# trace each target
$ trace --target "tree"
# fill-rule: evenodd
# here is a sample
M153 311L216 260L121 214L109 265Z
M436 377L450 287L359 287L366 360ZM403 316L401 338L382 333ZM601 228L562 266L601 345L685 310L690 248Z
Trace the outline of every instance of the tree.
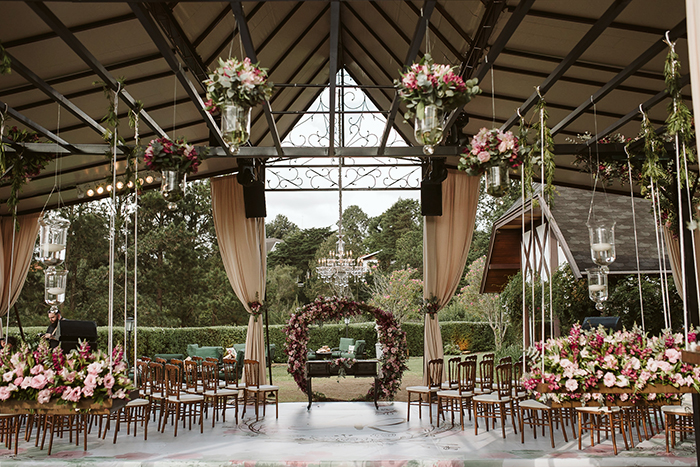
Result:
M396 242L396 256L394 262L397 266L407 268L414 268L418 270L421 278L423 274L423 232L420 230L412 230L403 234Z
M406 265L392 264L396 257L396 242L409 231L422 231L422 217L420 213L420 203L413 199L400 199L380 216L370 219L368 229L369 233L366 243L368 252L379 251L378 256L380 268L386 270L402 268Z
M369 216L357 205L351 205L344 210L342 217L342 232L347 251L352 251L355 257L360 256L366 253L364 242L368 233Z
M469 266L465 279L466 286L461 289L457 299L466 309L468 317L475 321L487 322L491 328L494 334L495 351L500 351L503 345L508 328L510 324L510 318L505 307L501 302L499 294L480 294L479 291L485 265L486 257L482 256Z
M419 277L419 271L413 268L399 269L386 273L375 267L372 273L373 283L370 287L371 296L369 304L383 310L392 312L397 322L415 321L419 322L422 320L423 282Z
M278 214L272 221L266 224L266 234L267 238L276 238L281 240L285 240L290 235L299 231L299 227L282 214Z

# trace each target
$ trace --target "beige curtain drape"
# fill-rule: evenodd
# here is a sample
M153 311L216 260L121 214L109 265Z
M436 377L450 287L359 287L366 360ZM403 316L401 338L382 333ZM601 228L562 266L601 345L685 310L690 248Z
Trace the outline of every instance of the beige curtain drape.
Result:
M479 195L480 177L469 176L465 173L455 170L449 170L447 179L442 183L442 216L428 216L424 218L423 258L424 268L424 299L436 298L439 310L446 305L455 293L465 266L474 228ZM428 383L426 367L429 360L443 358L443 346L437 313L432 315L426 314L424 332L424 384Z
M243 189L234 176L211 179L212 206L215 228L220 252L229 281L235 293L250 314L248 303L256 301L263 302L265 295L266 273L265 225L264 218L246 219L243 195ZM266 385L263 327L263 316L256 318L251 314L249 320L246 341L245 358L260 361L260 383Z
M12 217L0 217L0 271L2 275L0 279L0 317L6 315L9 309L17 300L25 282L33 254L39 228L38 221L40 213L17 216L17 223L20 230L15 230ZM0 320L0 334L3 334L2 325ZM13 253L13 233L14 235L14 256Z
M670 233L668 228L664 227L664 236L666 247L670 261L674 283L679 294L682 298L684 295L684 284L682 278L680 247L680 242L678 238L674 238ZM698 264L698 259L697 255L700 254L700 235L696 229L693 236L696 254L696 264ZM686 254L692 254L693 249L691 245L686 245Z

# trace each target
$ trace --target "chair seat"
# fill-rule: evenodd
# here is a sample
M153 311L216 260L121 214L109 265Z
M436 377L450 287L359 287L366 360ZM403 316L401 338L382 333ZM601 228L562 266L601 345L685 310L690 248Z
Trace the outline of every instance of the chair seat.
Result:
M469 391L465 391L460 394L459 390L442 390L437 392L438 397L450 397L455 398L464 397L462 398L469 397L473 397L473 392Z
M228 384L224 386L224 387L229 390L243 390L245 389L245 385L243 384Z
M490 394L494 391L487 389L483 389L478 387L474 389L474 393L478 395L483 395Z
M278 386L270 385L262 385L258 386L246 386L245 389L251 391L261 392L272 391L278 391L279 387Z
M150 402L146 399L139 398L139 399L130 400L126 405L126 407L136 407L147 406Z
M693 415L693 410L692 406L684 405L672 405L662 406L661 410L663 413L667 413L673 415Z
M425 393L436 393L441 389L437 387L419 386L411 386L406 388L406 391L412 392Z
M458 383L451 383L446 381L441 384L441 389L444 390L449 390L456 389L460 386L459 385Z
M204 397L202 395L188 394L181 394L179 398L179 399L175 396L170 396L169 395L168 400L172 402L196 402L203 401Z
M576 407L577 411L588 413L610 413L614 412L616 413L621 411L621 408L617 406L585 406L581 407Z
M527 399L520 402L519 406L524 409L545 410L551 410L551 407L545 404L535 400L531 399Z
M498 393L491 393L489 394L473 396L474 401L485 403L496 403L507 402L511 401L511 397L498 398Z

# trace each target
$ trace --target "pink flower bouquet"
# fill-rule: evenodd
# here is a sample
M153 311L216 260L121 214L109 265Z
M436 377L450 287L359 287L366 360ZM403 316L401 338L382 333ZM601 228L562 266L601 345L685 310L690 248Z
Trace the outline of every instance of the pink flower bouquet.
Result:
M201 161L205 158L203 154L199 154L193 145L190 145L183 139L172 141L166 138L160 138L151 140L143 156L146 167L150 170L176 170L182 174L196 174Z
M464 149L462 157L460 159L459 168L465 171L470 175L478 176L484 173L488 167L501 165L503 164L510 168L516 168L522 164L522 157L519 151L519 142L517 137L510 131L504 132L499 129L492 129L482 128L472 139L469 145Z
M251 63L249 57L240 62L235 57L225 61L220 58L218 68L203 82L206 87L207 93L206 109L210 112L215 112L227 104L236 104L244 108L250 108L270 98L273 88L273 84L268 82L267 70Z
M425 105L435 105L441 108L446 113L465 105L475 95L482 92L477 85L478 81L474 79L465 81L455 72L455 68L448 65L442 65L433 63L431 56L427 54L417 63L412 65L408 71L401 75L401 80L395 80L394 85L407 108L404 119L408 120L415 115L422 120Z

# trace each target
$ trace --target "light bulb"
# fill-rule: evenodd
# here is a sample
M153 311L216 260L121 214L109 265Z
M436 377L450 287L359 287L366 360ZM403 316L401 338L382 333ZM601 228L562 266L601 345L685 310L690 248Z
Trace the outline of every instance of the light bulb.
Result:
M107 185L106 188L107 192L111 192L113 187L112 186L111 184Z
M97 194L102 194L104 192L104 188L101 186L97 187L97 191L96 189Z
M133 188L134 184L133 181L130 180L127 184L128 189L129 188Z
M93 197L95 195L95 191L91 188L86 191L88 192L86 192L89 197Z
M124 183L122 181L118 181L116 184L117 189L120 190L124 187Z
M146 183L151 184L149 183L153 183L154 179L152 175L148 175L145 180L146 180Z

